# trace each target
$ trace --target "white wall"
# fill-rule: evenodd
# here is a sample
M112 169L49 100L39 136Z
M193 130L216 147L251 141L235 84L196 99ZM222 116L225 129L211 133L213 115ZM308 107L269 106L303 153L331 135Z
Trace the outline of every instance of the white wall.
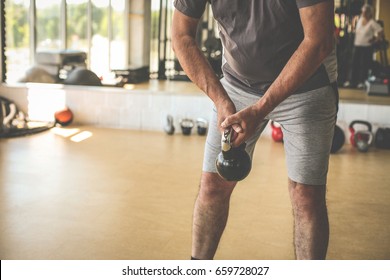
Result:
M26 86L0 86L0 95L11 99L34 120L53 120L54 112L68 106L74 112L74 125L92 125L102 127L129 129L162 131L165 124L167 115L171 114L175 119L176 132L180 134L179 121L182 117L195 119L200 117L209 120L211 115L212 103L205 95L192 92L184 92L180 94L176 92L159 92L155 90L128 90L112 87L95 87L34 84L29 84ZM348 126L350 122L357 119L366 120L372 123L375 131L378 126L390 127L390 106L349 103L341 102L338 117L338 124L342 127L349 139ZM264 135L270 135L270 128L268 127Z
M162 130L166 122L166 118L169 113L175 118L175 124L179 133L179 119L186 118L196 119L200 117L209 120L212 107L211 101L202 95L193 95L186 93L182 94L167 92L161 93L151 90L128 90L112 87L94 87L31 84L27 86L13 87L0 86L0 95L11 99L33 120L50 121L54 119L54 112L67 106L74 112L74 125L91 125L103 127L145 130Z

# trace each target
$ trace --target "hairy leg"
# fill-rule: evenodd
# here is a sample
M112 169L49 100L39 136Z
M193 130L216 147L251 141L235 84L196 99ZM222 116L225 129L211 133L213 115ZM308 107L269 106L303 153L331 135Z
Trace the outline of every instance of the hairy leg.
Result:
M292 205L294 220L294 240L296 259L325 259L327 251L329 238L329 226L326 202L326 186L312 186L300 184L289 180L289 192Z
M199 259L213 259L226 224L228 216L230 197L236 183L237 182L228 182L224 180L216 173L212 173L204 172L202 175L199 193L195 203L193 219L192 257Z

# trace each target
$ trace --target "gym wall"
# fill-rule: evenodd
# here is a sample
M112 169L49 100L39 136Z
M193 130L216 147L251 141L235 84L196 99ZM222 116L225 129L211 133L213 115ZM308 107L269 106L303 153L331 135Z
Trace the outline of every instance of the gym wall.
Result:
M17 87L13 86L0 85L0 95L12 100L34 120L51 121L55 113L66 105L74 112L74 125L92 125L101 127L142 130L163 131L168 113L175 118L174 126L179 127L179 119L184 118L196 119L200 117L209 120L211 116L212 102L203 94L188 88L188 92L160 91L146 89L142 90L127 90L120 88L112 88L81 86L71 86L30 84L30 85ZM390 127L390 106L348 102L340 101L338 117L338 125L342 128L349 140L348 124L353 120L361 119L372 122L374 133L378 126L384 127ZM268 125L264 135L271 136L271 130Z

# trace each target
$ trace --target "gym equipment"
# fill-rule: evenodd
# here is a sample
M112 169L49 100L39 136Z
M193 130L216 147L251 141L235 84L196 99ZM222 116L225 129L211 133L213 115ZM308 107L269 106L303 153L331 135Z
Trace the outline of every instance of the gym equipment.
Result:
M25 76L20 79L19 78L19 82L24 83L30 82L35 83L55 83L56 81L55 77L54 77L47 71L39 66L33 66L26 70Z
M339 86L343 86L346 81L349 81L350 77L350 73L352 66L352 56L354 44L355 32L357 19L358 19L361 13L361 8L365 2L372 4L372 0L364 1L366 0L341 0L339 1L335 1L335 29L335 33L337 45L336 52L337 50L338 72L338 77L337 81Z
M64 84L69 85L76 85L95 86L102 86L101 80L99 78L95 73L85 68L77 67L69 73L68 77L65 79Z
M387 54L387 51L389 47L389 41L382 37L382 40L378 41L373 44L373 49L379 59L371 62L370 70L370 74L368 78L365 83L367 90L367 95L390 96L389 80L390 78L390 71ZM383 29L384 25L384 22L378 19L378 23Z
M351 144L355 147L361 152L367 152L374 139L374 136L372 132L372 127L370 123L366 121L360 120L355 120L350 123L349 128L351 134L350 139ZM367 130L356 131L354 127L354 126L358 124L363 125L367 127Z
M193 120L189 119L184 119L180 121L181 128L183 135L190 135L193 127L194 127L194 123Z
M245 151L246 143L241 144L240 146L235 148L231 146L232 129L230 128L225 130L222 136L221 145L221 151L218 155L216 161L216 166L218 174L223 178L228 181L239 181L244 179L249 174L252 165L251 160L247 152Z
M0 96L0 138L9 138L25 136L34 134L45 131L53 127L53 123L41 122L32 122L28 120L25 113L18 108L16 104L12 101L4 97Z
M152 45L151 60L157 62L155 66L151 65L150 70L151 77L155 77L160 80L191 81L186 74L171 47L172 37L170 30L172 26L172 21L174 9L171 0L159 0L158 14L152 17L151 24L151 31L156 30L152 37L159 41ZM196 31L196 42L199 48L205 56L218 78L222 78L222 54L223 50L221 41L218 34L220 34L218 25L214 19L210 3L207 3L202 17L201 18Z
M167 123L164 127L164 131L169 135L173 135L175 131L175 128L173 122L173 117L170 115L168 115L167 118Z
M378 128L375 135L375 146L380 149L390 149L390 128Z
M197 131L198 135L203 136L207 134L208 124L207 120L206 120L202 118L198 118L196 121L197 127Z
M66 126L72 123L73 119L73 112L68 108L63 108L65 109L55 112L54 116L55 118L55 123L57 123L62 126Z
M283 142L283 133L281 127L282 126L276 126L274 121L271 121L270 126L271 124L272 130L272 137L275 142Z
M36 61L38 66L44 69L51 75L59 82L64 81L72 70L76 68L85 68L87 67L86 63L87 55L86 53L81 51L75 50L65 49L67 50L40 51L36 53Z
M368 95L373 96L390 96L389 84L389 80L390 76L388 77L384 77L370 76L365 83L366 85L366 91Z
M340 127L336 125L334 130L334 134L332 142L331 151L331 153L335 153L339 151L341 149L345 142L345 135L343 131Z
M123 83L135 84L144 82L149 80L149 75L150 73L149 66L143 66L145 67L134 68L130 67L126 69L111 70L115 73L115 78L122 78Z

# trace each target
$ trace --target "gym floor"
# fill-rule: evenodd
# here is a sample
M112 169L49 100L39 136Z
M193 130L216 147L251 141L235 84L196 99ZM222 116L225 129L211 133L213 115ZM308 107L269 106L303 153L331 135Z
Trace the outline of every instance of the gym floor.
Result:
M185 136L178 134L169 137L162 132L146 132L88 127L71 127L64 129L56 129L28 137L0 140L0 259L77 259L129 260L140 259L190 259L192 210L198 187L205 138L197 135ZM331 232L328 259L345 260L390 259L390 173L388 169L390 158L390 151L372 149L366 154L360 153L346 144L339 153L331 156L328 186L328 201ZM283 146L264 136L260 139L255 152L253 169L248 178L237 186L231 202L231 215L215 259L293 259L292 217L287 189L287 182ZM71 136L79 133L87 138L80 142Z

